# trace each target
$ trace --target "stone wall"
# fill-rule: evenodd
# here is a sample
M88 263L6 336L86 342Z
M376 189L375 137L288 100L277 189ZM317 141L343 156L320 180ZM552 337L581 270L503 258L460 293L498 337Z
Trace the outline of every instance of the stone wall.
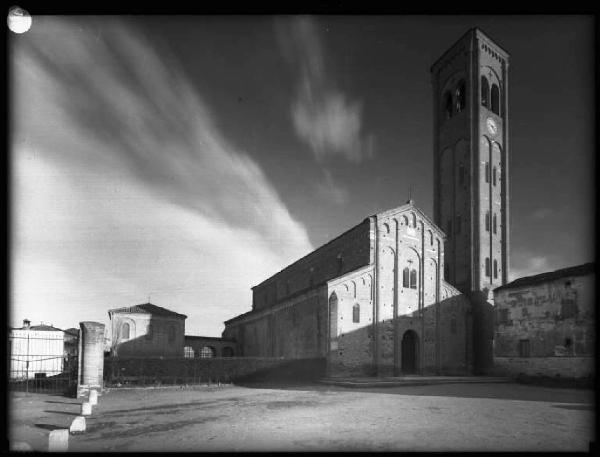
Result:
M512 376L524 375L538 377L555 377L559 376L562 378L586 378L595 376L595 359L591 357L495 357L494 362L494 372L499 375Z
M251 357L203 358L172 358L168 359L150 358L105 358L104 365L105 386L110 387L141 384L149 385L166 384L188 384L226 382L249 380L305 380L316 379L324 375L324 359L301 359L291 360L283 358Z
M566 277L547 282L516 287L504 288L495 292L495 318L494 357L570 357L593 356L595 343L595 326L594 275L574 277Z

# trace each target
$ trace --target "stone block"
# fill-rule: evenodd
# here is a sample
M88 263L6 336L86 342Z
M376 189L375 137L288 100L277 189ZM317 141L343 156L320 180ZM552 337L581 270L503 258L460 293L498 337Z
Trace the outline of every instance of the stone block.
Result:
M84 416L88 416L92 414L92 405L88 402L83 402L81 406L81 415Z
M85 417L81 416L77 416L73 421L68 431L72 434L85 432L86 428L86 422Z
M97 390L91 389L89 393L89 403L93 406L97 405L98 399L98 394Z
M68 451L69 429L58 429L56 430L52 430L49 435L48 452L64 452Z

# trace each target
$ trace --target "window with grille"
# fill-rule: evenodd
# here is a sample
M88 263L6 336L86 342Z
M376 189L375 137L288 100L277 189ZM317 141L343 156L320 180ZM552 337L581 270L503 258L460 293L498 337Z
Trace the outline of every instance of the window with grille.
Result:
M187 358L194 358L194 350L193 348L189 346L185 346L184 349L184 357Z
M200 358L212 358L216 356L216 352L214 348L210 346L204 346L201 351L200 354Z

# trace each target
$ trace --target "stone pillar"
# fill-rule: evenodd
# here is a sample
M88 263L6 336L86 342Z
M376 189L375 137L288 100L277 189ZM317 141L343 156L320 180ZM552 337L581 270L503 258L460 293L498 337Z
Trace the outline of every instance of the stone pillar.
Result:
M78 381L78 397L86 395L92 389L100 391L103 386L104 350L103 349L105 324L94 322L80 322L79 366Z

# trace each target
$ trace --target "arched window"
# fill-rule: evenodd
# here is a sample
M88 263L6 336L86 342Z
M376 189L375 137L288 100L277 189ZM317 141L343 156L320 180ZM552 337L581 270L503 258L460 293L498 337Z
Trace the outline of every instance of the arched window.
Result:
M429 243L432 247L434 243L434 239L433 234L431 230L428 230L429 242Z
M456 93L456 111L457 113L461 112L465 109L466 105L466 85L464 81L460 81L457 86Z
M194 358L194 349L190 346L185 346L184 349L184 357L187 358Z
M490 166L489 162L485 162L485 182L488 183L490 182Z
M486 277L490 277L490 258L486 257L485 260L485 275Z
M175 326L171 325L170 327L169 325L168 336L168 341L171 343L175 341L176 333L176 331Z
M493 167L493 174L492 176L493 186L496 186L497 184L497 168L495 167Z
M492 84L491 91L491 108L492 112L498 115L500 115L500 93L498 85L494 84Z
M222 357L233 357L234 355L234 353L233 348L229 347L224 347L222 350Z
M130 338L130 326L128 323L124 323L121 328L121 338L122 340L126 340Z
M390 228L388 224L386 223L384 223L383 226L383 231L385 235L386 233L386 235L390 233Z
M331 349L336 349L337 347L334 341L337 337L338 327L338 300L337 296L335 292L330 295L329 302L329 321L330 331Z
M201 349L200 354L200 358L211 358L216 357L216 349L210 346L205 346Z
M409 288L410 286L410 271L408 267L407 267L403 269L403 287L405 288Z
M484 75L481 78L481 105L489 109L489 84L487 79Z
M493 233L496 234L497 232L497 215L495 212L493 215L493 225L492 223L493 229Z
M412 289L416 289L417 287L417 270L415 269L411 269L410 274L410 288Z
M451 94L448 90L444 95L443 97L444 111L445 119L448 119L452 117L453 111L452 102L452 98Z
M485 230L489 232L490 230L490 213L491 212L487 211L485 217Z
M497 259L494 259L493 263L494 277L494 278L498 278L498 264Z
M416 215L413 213L411 213L412 225L412 227L416 228L417 226L417 222Z
M401 225L409 226L408 225L408 219L406 215L403 215L401 219Z
M353 307L353 323L359 323L360 321L360 306L357 302Z

